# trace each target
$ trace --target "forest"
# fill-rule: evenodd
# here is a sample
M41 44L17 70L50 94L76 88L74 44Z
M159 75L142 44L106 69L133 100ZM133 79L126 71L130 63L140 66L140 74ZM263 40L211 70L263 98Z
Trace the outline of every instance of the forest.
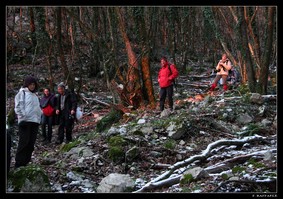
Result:
M19 192L81 193L116 192L206 193L218 192L231 193L240 192L277 194L277 19L278 11L276 6L6 6L6 131L12 135L11 163L6 182L6 193ZM44 88L49 87L52 93L57 93L57 85L62 81L68 90L75 92L83 117L75 122L72 133L75 140L69 143L55 144L59 125L53 125L53 142L46 145L40 142L41 128L38 134L31 162L27 167L13 168L18 141L18 129L17 116L14 111L15 97L28 74L37 78L39 85L37 94L40 99ZM179 72L174 89L174 111L159 111L159 97L158 72L160 68L160 59L165 56L175 66ZM224 52L239 75L236 82L228 82L229 89L224 92L220 84L214 92L208 91L215 76L215 68Z

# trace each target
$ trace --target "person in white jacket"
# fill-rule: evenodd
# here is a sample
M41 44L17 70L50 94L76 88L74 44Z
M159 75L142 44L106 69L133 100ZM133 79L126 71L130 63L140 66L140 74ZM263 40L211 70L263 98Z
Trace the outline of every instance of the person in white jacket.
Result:
M15 158L15 167L25 166L31 161L31 157L34 150L34 147L41 119L42 111L40 107L39 99L35 92L38 86L36 79L32 75L25 78L23 87L19 91L15 97L15 112L17 116L19 128L19 139L16 153Z
M222 78L223 88L224 91L228 90L227 79L229 72L232 66L231 61L227 58L227 54L224 53L222 56L221 60L219 62L216 67L217 74L210 88L210 91L214 91L214 90L217 86L218 81Z

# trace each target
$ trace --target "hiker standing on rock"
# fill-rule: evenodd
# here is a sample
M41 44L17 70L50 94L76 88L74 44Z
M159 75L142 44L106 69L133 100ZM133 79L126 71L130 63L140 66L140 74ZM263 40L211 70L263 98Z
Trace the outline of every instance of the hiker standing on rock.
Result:
M36 79L32 76L27 76L22 87L15 97L15 113L17 114L19 129L19 134L18 132L19 138L18 145L15 158L15 167L26 166L30 162L37 136L42 113L40 106L39 99L35 92L37 90L38 86Z
M224 91L228 90L227 79L229 72L232 66L231 61L227 58L227 54L224 53L221 59L217 65L216 68L217 73L215 78L210 88L210 91L214 91L214 90L217 86L218 81L222 78L223 85L223 89Z
M166 57L162 57L161 60L161 68L159 71L158 77L158 81L160 88L160 94L159 92L160 100L159 98L160 104L160 111L164 111L164 107L166 96L168 97L169 105L170 110L173 111L173 83L174 79L178 77L178 70L177 70L175 65L168 62Z

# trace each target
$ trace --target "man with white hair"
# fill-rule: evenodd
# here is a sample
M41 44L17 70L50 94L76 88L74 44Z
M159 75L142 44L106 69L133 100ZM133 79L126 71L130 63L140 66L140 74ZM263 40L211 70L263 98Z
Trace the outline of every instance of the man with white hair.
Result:
M76 111L77 105L77 100L75 94L75 93L68 91L63 83L60 83L57 88L58 94L59 94L57 100L56 107L55 105L56 114L59 115L59 120L58 137L56 143L57 144L61 144L64 140L64 136L66 132L66 143L68 143L72 141L72 131L75 118Z

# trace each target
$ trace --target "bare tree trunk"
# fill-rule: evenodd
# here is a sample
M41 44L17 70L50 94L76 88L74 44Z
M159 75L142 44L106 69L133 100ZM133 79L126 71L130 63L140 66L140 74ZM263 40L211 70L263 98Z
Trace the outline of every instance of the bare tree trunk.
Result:
M263 61L262 61L258 85L258 92L262 94L267 94L267 87L269 68L271 58L272 50L273 37L274 21L274 17L275 7L268 7L268 22L266 27L266 31L267 37L265 46L264 50Z
M138 108L143 103L142 98L142 93L141 86L139 80L140 80L139 73L137 58L131 46L131 44L126 32L126 26L124 18L122 13L123 9L123 8L116 7L115 9L118 16L119 23L119 27L124 41L125 43L128 56L128 61L129 65L127 75L127 80L126 89L128 98L131 104L134 108Z
M152 14L151 13L150 10L146 10L143 8L135 8L140 10L136 13L140 13L136 15L136 22L138 25L139 29L141 33L141 37L140 39L142 42L143 49L142 50L142 60L141 64L142 76L143 83L144 99L148 101L151 108L155 108L155 100L152 81L151 77L150 68L150 59L149 59L151 52L150 42L149 42L151 38L149 34L152 27L151 26L152 24L146 20L148 17L146 16L147 12L146 11L150 12L149 14ZM147 27L147 25L150 26L150 27ZM145 30L149 30L148 32Z
M35 29L34 14L33 9L32 7L28 7L29 12L30 16L30 27L31 35L33 46L36 46L36 40Z
M20 24L20 32L22 32L22 14L23 10L22 12L22 7L20 7L20 20L19 18Z
M255 73L251 58L250 52L248 46L248 39L247 30L247 26L246 22L243 17L241 19L241 21L239 21L240 25L240 31L242 47L242 55L244 60L245 60L244 62L246 66L248 82L249 90L252 92L256 92L256 84ZM244 9L245 8L241 7L239 9L239 16L245 16L244 15Z
M66 83L70 89L71 90L75 89L74 88L73 81L73 76L71 72L72 71L69 71L68 67L67 67L64 55L64 51L62 47L62 43L61 28L61 20L62 20L61 16L61 12L62 8L60 7L58 7L57 10L57 34L58 50L60 58L61 64L63 71L64 76Z

